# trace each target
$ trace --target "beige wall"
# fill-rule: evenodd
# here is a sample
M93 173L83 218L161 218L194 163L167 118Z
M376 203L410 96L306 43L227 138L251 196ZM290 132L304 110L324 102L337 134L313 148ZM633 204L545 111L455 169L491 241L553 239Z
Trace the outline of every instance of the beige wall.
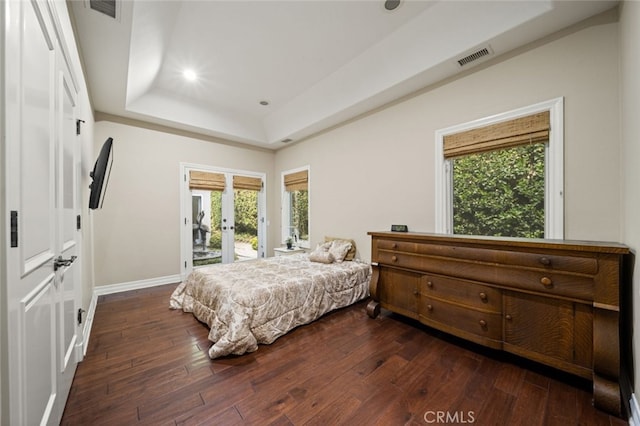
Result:
M180 273L180 223L179 174L181 162L266 173L268 185L273 178L273 153L231 146L109 121L97 121L95 125L95 149L96 154L107 137L114 137L114 160L103 209L92 212L94 227L95 280L96 286L127 283L176 275ZM272 194L268 193L267 206L274 206Z
M622 237L620 231L620 159L619 144L618 27L615 13L608 13L572 32L502 60L476 72L430 89L414 97L356 121L279 151L276 155L276 172L307 164L311 165L311 230L312 246L326 234L355 238L362 259L370 259L370 241L366 233L372 230L388 230L391 224L407 224L410 230L430 232L435 230L434 199L434 132L439 129L504 112L559 97L565 98L565 238L619 241Z
M621 145L622 169L622 241L630 247L635 255L640 246L640 192L637 187L640 180L640 168L638 164L640 157L640 122L637 117L640 110L640 60L638 54L640 50L640 3L633 1L628 1L621 4L620 25L621 77L621 117L622 141ZM640 383L640 368L638 364L638 355L640 351L640 339L638 335L640 328L640 274L636 258L636 266L633 275L632 293L633 319L633 357L634 383Z

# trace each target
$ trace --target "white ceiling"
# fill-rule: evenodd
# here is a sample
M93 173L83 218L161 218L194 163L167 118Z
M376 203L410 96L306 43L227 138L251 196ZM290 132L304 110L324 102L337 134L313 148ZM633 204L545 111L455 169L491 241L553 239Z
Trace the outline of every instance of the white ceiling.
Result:
M496 56L557 31L615 6L618 0L558 1L545 0L453 1L403 0L395 11L386 11L383 0L330 0L182 1L153 0L118 1L116 20L89 8L89 0L73 0L71 6L93 106L97 111L172 127L243 143L276 149L283 147L285 139L299 140L399 98L475 65L492 56L475 61L461 68L457 60L485 47ZM185 68L192 68L199 76L195 82L187 82L181 74Z

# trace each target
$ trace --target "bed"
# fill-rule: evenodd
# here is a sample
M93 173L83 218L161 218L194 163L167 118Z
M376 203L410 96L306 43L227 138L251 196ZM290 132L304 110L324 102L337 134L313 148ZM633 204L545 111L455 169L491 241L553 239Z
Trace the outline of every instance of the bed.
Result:
M259 344L269 344L295 327L312 322L328 312L339 308L348 306L368 296L371 273L371 264L354 259L355 244L352 240L329 239L309 254L295 254L205 267L194 270L176 289L170 297L170 307L192 313L198 320L208 325L210 330L208 337L213 343L208 352L211 359L229 355L239 355L257 350Z

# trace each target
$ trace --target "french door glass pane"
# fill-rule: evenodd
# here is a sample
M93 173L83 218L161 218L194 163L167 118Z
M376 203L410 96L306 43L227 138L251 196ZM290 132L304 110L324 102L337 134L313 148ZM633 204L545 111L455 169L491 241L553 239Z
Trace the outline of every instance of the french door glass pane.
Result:
M222 263L221 224L222 191L206 191L194 190L192 193L192 204L193 242L193 266L199 266L218 263Z
M251 190L242 190L236 189L234 192L234 219L235 224L234 235L234 260L241 260L256 259L258 255L258 192Z

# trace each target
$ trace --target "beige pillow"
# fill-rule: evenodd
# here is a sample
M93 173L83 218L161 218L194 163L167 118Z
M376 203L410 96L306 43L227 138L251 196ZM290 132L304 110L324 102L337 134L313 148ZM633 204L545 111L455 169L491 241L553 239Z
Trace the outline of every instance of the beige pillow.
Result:
M327 251L313 251L309 256L309 260L313 262L323 263L326 264L330 264L334 262L334 257L332 253Z
M329 253L333 255L336 263L340 263L344 261L348 253L352 246L351 242L344 240L333 240L329 249Z
M330 247L331 247L331 241L327 241L329 242L322 243L318 243L314 251L319 252L328 252Z
M354 240L350 239L333 237L325 236L325 242L330 242L336 240L340 240L347 241L351 243L351 247L344 259L344 260L349 261L353 260L355 258L356 252L356 244Z

